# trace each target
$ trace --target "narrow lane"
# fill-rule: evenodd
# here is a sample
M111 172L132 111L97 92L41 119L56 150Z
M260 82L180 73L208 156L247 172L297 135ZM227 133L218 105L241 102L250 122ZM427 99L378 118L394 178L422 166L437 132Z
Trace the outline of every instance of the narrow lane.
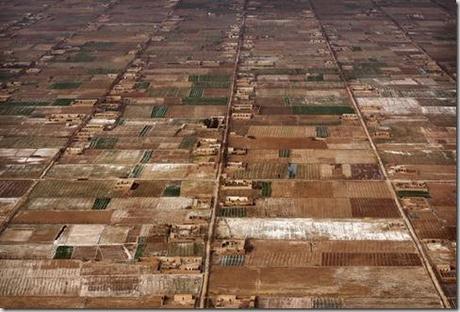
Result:
M243 43L246 15L246 11L247 0L243 4L239 37L237 48L232 75L233 75L230 88L231 92L227 104L227 110L224 125L224 131L221 145L219 151L217 174L215 182L215 187L213 197L214 200L211 211L211 216L209 224L206 246L203 282L200 297L200 302L199 307L205 309L208 290L212 244L215 230L217 209L218 209L218 202L220 187L220 183L225 162L228 145L228 140L232 107L232 102L236 89L236 84L238 68L240 57L241 47Z

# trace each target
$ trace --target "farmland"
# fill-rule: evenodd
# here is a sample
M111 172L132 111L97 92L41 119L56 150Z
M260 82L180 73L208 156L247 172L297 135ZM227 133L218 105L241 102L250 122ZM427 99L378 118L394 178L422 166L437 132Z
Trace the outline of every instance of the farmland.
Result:
M456 167L456 5L443 1L346 0L230 0L222 1L200 0L60 0L1 1L0 30L0 308L22 309L26 308L65 309L221 308L372 309L456 308L457 202Z

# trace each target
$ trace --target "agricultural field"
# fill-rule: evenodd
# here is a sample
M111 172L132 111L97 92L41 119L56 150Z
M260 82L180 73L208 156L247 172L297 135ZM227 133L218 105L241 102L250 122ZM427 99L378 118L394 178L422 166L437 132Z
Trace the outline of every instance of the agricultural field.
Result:
M457 307L456 254L457 227L456 146L456 5L438 0L388 1L252 0L146 0L83 1L23 0L0 2L0 32L2 47L0 62L0 309L35 309L186 309L275 309L433 309Z

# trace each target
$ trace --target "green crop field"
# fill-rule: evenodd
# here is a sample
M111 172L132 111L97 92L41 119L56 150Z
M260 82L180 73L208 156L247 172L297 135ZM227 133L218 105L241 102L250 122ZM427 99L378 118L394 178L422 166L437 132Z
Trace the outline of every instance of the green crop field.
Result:
M316 129L316 136L320 138L327 138L329 136L329 132L327 127L325 126L317 126Z
M272 182L267 182L263 181L265 182L261 182L262 187L261 192L261 196L264 197L270 197L272 192L271 183Z
M67 106L71 104L74 100L72 99L67 99L63 98L61 99L56 99L53 104L55 106Z
M51 104L49 102L41 101L9 101L4 104L2 104L2 107L9 106L47 106Z
M397 193L399 197L420 197L431 198L431 195L426 191L418 191L404 190L402 191L398 191Z
M313 74L315 75L311 75L306 78L307 81L324 81L324 79L323 74Z
M115 126L121 126L125 124L125 119L120 117L120 118L117 119L115 123Z
M341 115L346 113L351 114L349 113L354 113L354 111L351 107L345 106L292 106L292 110L293 114L316 115Z
M149 96L156 97L183 97L188 95L189 93L189 88L184 88L171 87L167 88L149 88L148 91Z
M10 73L6 72L0 72L0 81L6 81L13 77L14 75Z
M139 136L140 137L144 137L152 128L152 126L151 125L147 125L143 127L139 133L138 137Z
M117 142L118 138L110 138L96 137L92 139L90 144L90 148L97 149L113 149L115 146Z
M168 110L168 107L166 106L155 106L152 108L151 117L152 118L161 118L165 117L166 114Z
M176 197L180 196L180 192L181 188L180 185L172 184L166 186L163 192L163 196L166 197Z
M230 81L197 81L195 82L194 82L192 87L209 88L228 88L230 85Z
M88 41L90 42L86 42L82 47L82 50L88 51L89 50L109 50L114 46L114 42L96 41Z
M190 76L189 77L189 81L196 82L204 82L202 81L211 82L213 81L216 82L218 81L223 82L231 80L229 75L192 75Z
M129 177L130 178L138 178L141 174L144 169L144 166L140 164L136 164L132 171L130 172Z
M134 88L137 90L142 89L146 89L150 86L150 82L146 81L142 81L135 83L135 84Z
M187 97L183 99L185 104L190 105L226 105L228 101L227 97L210 98L202 97Z
M135 254L134 259L137 259L143 256L144 251L145 247L145 238L143 237L139 237L138 239L138 243Z
M118 73L118 70L113 68L90 68L92 69L88 69L88 74L95 75L101 75L105 74Z
M307 69L295 68L268 68L266 69L256 69L252 71L255 75L303 75L309 72Z
M189 97L194 98L198 98L202 97L203 93L203 88L197 87L195 87L195 86L191 88L189 95Z
M111 198L96 198L93 205L92 209L97 210L102 210L106 209L109 204L111 200Z
M193 147L197 141L197 138L193 136L187 136L183 138L178 148L181 149L189 149L193 148Z
M73 249L73 247L71 246L58 246L55 253L54 258L55 259L70 259L72 255Z
M0 115L19 115L26 116L32 114L32 113L35 109L32 107L24 107L6 106L1 106L0 109Z
M288 149L281 149L283 150L279 150L279 157L282 158L288 158L290 155L290 150Z
M199 242L170 242L169 244L168 242L167 256L172 257L180 256L181 257L202 256L204 255L205 247L203 243Z
M246 208L242 207L227 207L225 208L220 208L218 211L218 216L221 217L229 217L233 218L238 217L246 217Z
M222 266L242 266L244 263L245 259L245 255L226 255L222 256L220 264Z
M52 84L48 87L51 89L74 89L78 88L81 84L81 82L57 82Z
M144 151L144 152L140 161L140 163L147 163L151 158L153 154L153 151L151 150L148 150Z
M76 54L68 57L66 60L66 62L91 62L95 60L95 57L90 54L86 52L80 52Z

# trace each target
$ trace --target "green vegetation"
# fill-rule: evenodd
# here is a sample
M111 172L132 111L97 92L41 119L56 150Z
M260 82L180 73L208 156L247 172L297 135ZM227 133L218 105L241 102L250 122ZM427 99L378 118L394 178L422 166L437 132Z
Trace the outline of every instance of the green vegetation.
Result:
M232 255L226 255L222 256L220 264L222 265L220 266L242 266L244 263L245 259L245 255L242 255L234 254Z
M230 80L230 76L228 75L191 75L188 80L194 82L226 82Z
M204 244L200 242L170 242L168 243L167 252L167 256L179 256L183 257L192 256L203 256L205 251Z
M141 174L144 168L144 166L140 164L136 164L132 171L130 172L129 177L130 178L138 178Z
M168 110L168 108L169 107L161 105L163 106L155 106L152 108L151 117L152 118L161 118L165 117L166 114Z
M91 142L89 148L98 149L113 149L115 146L117 142L118 138L110 138L96 137L91 140Z
M205 40L208 47L210 44L211 46L215 46L220 44L223 43L223 38L221 34L216 34L214 35L210 35L206 36Z
M189 96L190 97L195 98L199 98L203 96L203 93L204 89L200 87L197 87L193 86L190 91Z
M346 3L345 5L345 9L346 8L351 10L360 9L360 6L354 3Z
M219 119L217 118L208 118L204 120L203 121L203 122L206 126L208 128L217 128L219 125Z
M117 119L115 123L115 126L121 126L125 124L125 119L120 117L120 118Z
M457 36L456 36L455 32L444 32L442 33L437 33L433 35L433 39L436 40L444 41L445 40L457 40Z
M251 70L256 75L304 75L308 73L311 74L315 73L318 74L337 74L338 70L335 68L313 67L308 68L262 68Z
M68 99L62 98L60 99L56 99L53 104L55 106L67 106L71 104L74 100L75 99Z
M68 57L66 60L66 62L91 62L95 60L95 57L86 52L80 52L76 54Z
M261 196L264 197L270 197L272 192L271 182L267 182L263 181L262 183L261 181Z
M284 106L309 106L313 107L324 106L348 106L347 101L343 98L332 96L327 96L312 98L308 98L296 96L283 96Z
M438 33L435 35L433 35L433 39L438 40L456 40L456 34L454 33L449 32L446 32L442 33Z
M149 96L156 97L180 97L187 96L189 90L190 89L186 88L168 87L170 88L149 88L148 91Z
M6 81L13 77L14 75L8 72L0 71L0 81Z
M138 243L134 257L136 260L143 256L144 251L145 247L145 237L139 237L138 239Z
M292 106L292 110L293 114L319 115L341 115L346 113L351 114L349 113L354 113L354 111L351 107L345 106Z
M1 107L0 105L0 115L20 115L24 116L31 115L32 113L35 109L32 107L22 107L6 106L2 105Z
M104 50L113 47L114 43L114 42L95 41L91 41L86 43L81 47L83 51L93 50Z
M402 190L403 191L398 191L397 193L399 197L420 197L431 198L431 196L428 191Z
M52 84L48 87L51 89L74 89L78 88L81 84L81 82L57 82Z
M197 81L193 83L193 87L206 88L228 88L230 85L230 81Z
M58 246L55 253L54 258L55 259L70 259L72 255L73 249L73 247L71 246Z
M289 96L283 96L283 101L286 107L287 106L291 106L291 101Z
M451 91L445 90L429 90L429 91L432 95L434 92L434 97L439 98L447 98L454 97L456 96L455 89L453 90L449 90Z
M378 60L373 58L368 58L368 62L364 62L358 63L353 64L353 69L351 72L347 72L346 74L346 78L349 79L372 77L379 76L381 73L381 67L386 66L386 64Z
M151 158L153 154L153 151L151 150L148 150L144 151L143 155L140 161L140 163L147 163Z
M147 125L143 127L140 132L138 136L140 137L144 137L152 128L152 126L151 125Z
M316 137L323 138L327 138L329 135L328 128L325 126L317 126L316 129Z
M142 89L146 89L150 86L150 82L146 81L141 81L136 83L135 82L134 88L137 90Z
M306 80L309 81L324 81L324 77L323 74L319 73L321 74L316 74L307 76Z
M228 88L230 85L230 76L226 75L189 75L189 81L193 82L192 86L188 95L183 98L184 103L191 105L226 105L228 100L227 97L223 97L217 98L212 97L206 98L208 97L203 98L204 88Z
M279 150L279 157L282 158L288 158L290 155L290 150L288 149L283 149Z
M246 211L247 212L246 208L242 207L228 207L224 208L220 208L218 211L218 216L221 217L246 217L247 215Z
M92 69L88 69L88 74L95 75L102 75L114 73L118 73L118 70L113 68L90 68Z
M183 99L185 104L190 105L226 105L228 101L227 97L208 98L196 97L186 97Z
M200 9L208 9L205 2L199 2L187 3L181 2L177 4L177 9L195 9L193 10Z
M7 106L47 106L51 104L49 102L41 101L9 101L4 104L2 104L2 107Z
M181 188L180 185L174 184L170 184L166 186L163 192L163 196L166 197L176 197L180 196L180 192Z
M252 72L256 75L303 75L309 72L309 70L308 69L296 68L268 68L264 69L256 69Z
M197 141L197 138L194 136L187 136L183 138L178 148L181 149L189 149L193 148L193 147Z
M109 204L111 200L111 198L96 198L93 205L92 209L97 210L102 210L106 209Z

